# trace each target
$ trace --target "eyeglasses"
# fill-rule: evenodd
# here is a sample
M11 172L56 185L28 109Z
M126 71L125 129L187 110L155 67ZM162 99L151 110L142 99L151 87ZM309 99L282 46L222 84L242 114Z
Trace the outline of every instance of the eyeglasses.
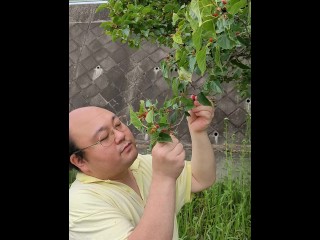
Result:
M109 147L114 142L115 136L114 130L116 130L122 132L126 129L125 124L122 123L119 118L117 118L113 121L115 121L115 126L113 127L111 132L109 134L107 131L103 131L99 136L99 140L93 144L73 152L73 154L75 154L93 146L100 144L103 147Z

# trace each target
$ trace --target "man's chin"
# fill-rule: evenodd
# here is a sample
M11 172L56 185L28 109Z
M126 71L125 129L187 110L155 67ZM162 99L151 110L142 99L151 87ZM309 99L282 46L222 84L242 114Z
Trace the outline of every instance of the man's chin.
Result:
M128 161L129 165L128 167L130 167L134 162L137 158L138 154L138 151L135 149L136 150L131 153L130 154L130 160Z
M129 152L125 153L128 154L128 157L132 162L136 160L134 159L136 159L138 155L138 151L136 147L134 145L130 146L132 147Z
M137 148L134 148L133 150L133 154L134 158L133 161L137 158L138 154L138 152Z

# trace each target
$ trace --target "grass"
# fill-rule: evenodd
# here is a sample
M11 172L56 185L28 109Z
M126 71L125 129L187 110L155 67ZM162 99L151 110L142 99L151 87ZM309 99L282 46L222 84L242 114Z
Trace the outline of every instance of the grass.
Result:
M250 149L247 147L250 142L250 127L248 127L242 147L240 151L239 157L235 157L231 148L235 136L228 137L228 121L225 121L225 139L230 139L230 144L226 140L225 147L225 166L226 172L224 176L218 179L213 186L201 192L194 194L192 201L184 205L178 214L177 218L179 227L179 236L181 240L251 240L251 175L248 166L248 158L250 158ZM76 171L70 171L69 178L69 186L74 179ZM250 126L250 115L247 122Z
M231 158L226 161L227 172L226 176L218 180L211 188L195 194L192 201L183 206L178 215L179 235L182 240L212 240L226 240L230 239L247 240L251 239L251 192L250 175L244 164L241 165L240 169L233 169ZM233 176L236 171L239 171L237 176ZM243 163L245 162L245 158L242 158Z
M251 170L248 164L248 158L250 158L250 148L247 147L250 143L250 122L252 116L248 115L247 122L247 127L245 136L241 146L239 157L234 156L232 149L230 149L235 139L235 135L228 136L228 119L225 119L225 139L228 139L225 143L225 166L226 172L224 176L217 180L213 186L206 190L195 194L192 201L183 206L178 214L179 236L181 240L229 240L233 239L242 240L251 240Z

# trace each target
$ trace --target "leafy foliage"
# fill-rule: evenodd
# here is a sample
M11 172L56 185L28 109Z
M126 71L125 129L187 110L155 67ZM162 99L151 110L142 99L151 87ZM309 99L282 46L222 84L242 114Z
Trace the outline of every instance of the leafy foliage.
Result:
M145 105L143 110L147 111L148 118L143 118L138 114L145 113L140 109L137 113L131 109L130 114L132 118L131 123L140 131L146 129L148 133L152 135L151 140L157 141L161 140L165 141L169 139L162 134L169 134L172 123L170 119L174 119L178 116L184 116L193 105L189 98L190 86L195 88L192 84L192 78L193 74L204 77L205 81L199 90L200 94L198 99L205 105L211 104L206 96L212 96L223 92L221 83L233 81L239 90L240 96L244 98L250 96L251 78L251 0L163 0L159 1L145 0L136 1L124 0L111 0L97 7L97 12L104 10L109 12L108 19L100 25L104 30L106 34L110 35L113 41L119 40L123 43L127 43L131 47L139 48L142 42L146 40L160 45L164 45L174 50L173 54L169 54L166 58L162 60L160 65L163 77L172 91L172 98L165 101L164 106L159 108L148 100L149 106ZM156 124L163 125L155 130ZM136 120L138 115L140 116L140 122ZM171 72L178 72L177 77ZM169 132L162 133L167 128ZM146 120L146 124L141 123Z

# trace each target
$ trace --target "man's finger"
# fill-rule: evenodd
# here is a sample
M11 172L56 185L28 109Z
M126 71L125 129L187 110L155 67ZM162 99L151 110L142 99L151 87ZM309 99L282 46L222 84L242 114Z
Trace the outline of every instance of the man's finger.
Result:
M172 139L173 143L175 143L175 145L180 141L172 134L170 134L170 135Z

